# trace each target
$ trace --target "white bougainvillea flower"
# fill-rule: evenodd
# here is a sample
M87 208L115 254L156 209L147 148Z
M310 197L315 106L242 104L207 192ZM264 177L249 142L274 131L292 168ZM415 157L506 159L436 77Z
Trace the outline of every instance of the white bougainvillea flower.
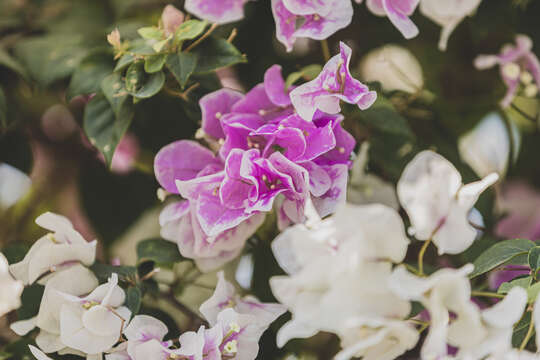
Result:
M413 94L418 92L423 88L424 84L423 74L421 66L416 57L407 49L401 46L390 44L370 51L362 60L360 66L360 72L362 80L368 82L379 81L384 91L393 91L397 90Z
M454 30L465 17L473 15L480 4L482 0L447 0L443 1L437 0L420 0L420 12L427 17L442 27L439 43L439 50L446 51L448 40L451 34Z
M59 294L59 291L76 296L86 295L98 286L98 280L92 272L80 264L66 268L54 273L47 281L37 316L30 319L22 320L12 323L10 327L17 335L24 336L38 325L40 332L36 338L36 342L41 349L47 353L58 351L66 347L60 340L60 309L64 301L64 297Z
M163 341L163 339L168 332L168 328L162 321L147 315L136 315L123 332L127 339L127 353L132 360L146 360L151 358L153 359L156 357L148 357L146 343L151 340L155 340L162 346L166 348L170 347L172 345L172 341Z
M14 280L8 270L8 264L7 260L1 252L0 255L0 317L9 312L21 306L20 297L24 287L21 281Z
M272 246L277 261L289 275L272 277L270 283L274 296L292 312L293 318L279 330L277 338L278 346L282 346L291 338L306 338L314 335L319 331L329 331L340 335L344 331L350 332L350 319L375 318L384 318L403 319L410 311L410 302L396 298L385 285L391 273L391 261L399 262L403 260L409 241L406 236L401 218L393 209L380 205L357 206L348 204L341 207L334 216L314 224L309 228L304 225L296 225L286 230L275 239ZM384 222L386 227L375 226Z
M503 300L489 308L482 311L481 316L485 336L479 341L475 341L477 336L471 335L472 329L466 326L459 328L455 327L450 335L449 342L454 346L460 348L456 357L466 359L482 359L489 355L497 357L505 354L512 349L512 342L513 326L521 319L527 303L527 292L522 287L514 287L506 296Z
M79 262L87 266L93 265L95 258L97 241L87 242L73 227L72 223L65 217L52 213L48 212L39 216L36 220L37 224L51 232L41 238L35 242L21 262L11 265L9 269L13 276L25 284L31 284L48 272L53 272L64 266L69 266Z
M34 346L30 345L29 346L30 351L32 354L38 360L53 360L40 350Z
M355 160L351 171L351 175L347 191L347 201L354 204L359 205L379 203L390 207L396 210L400 209L395 188L391 183L387 182L376 175L367 173L366 169L368 162L368 158L369 142L364 142L361 146L358 156Z
M459 269L442 269L425 278L419 277L408 272L403 264L395 269L389 279L388 284L391 290L398 296L403 299L421 302L430 315L430 324L429 331L421 351L422 359L435 359L442 358L447 355L447 343L453 344L452 339L463 339L462 331L467 331L469 343L479 343L486 337L487 331L482 325L480 311L471 300L471 287L467 276L474 268L470 263ZM458 317L450 324L450 311Z
M438 250L439 254L454 254L461 253L471 245L476 236L476 230L469 224L468 215L481 193L487 188L498 180L499 176L494 172L483 179L466 185L462 184L461 176L455 167L443 157L431 151L423 151L417 155L406 167L397 185L397 193L401 204L406 211L411 222L411 230L418 240L425 240L432 239Z
M343 350L336 355L335 360L347 360L353 358L361 358L364 360L394 360L408 350L414 348L418 341L419 337L418 331L412 326L404 321L400 321L384 319L368 319L353 319L357 324L349 330L344 331L341 335Z
M374 14L378 16L387 16L392 23L402 34L406 39L410 39L418 35L419 31L416 25L409 18L414 12L420 0L367 0L366 4L369 10ZM357 3L361 3L363 0L356 0Z
M28 192L31 186L31 180L26 174L15 168L5 163L0 163L0 210L7 209L13 205L23 196Z
M90 355L99 354L111 349L120 339L122 331L131 315L130 309L121 305L125 303L125 293L118 285L118 275L113 273L107 284L100 285L86 297L81 298L67 294L62 294L66 300L60 311L60 335L62 343L66 346Z
M201 305L199 309L211 326L216 324L219 313L224 309L231 308L240 314L245 314L254 316L256 323L260 326L263 331L267 329L269 325L285 312L286 308L283 305L275 303L263 303L252 296L241 297L237 294L233 284L232 284L225 279L223 270L218 273L218 282L213 295Z
M511 153L511 144L513 145L512 154L517 155L521 140L521 136L518 129L512 121L508 121L512 133L510 135L506 122L499 113L493 112L484 117L473 129L459 138L458 143L458 147L460 155L465 162L473 169L478 176L483 177L487 176L492 173L496 173L503 177L506 173L510 159Z

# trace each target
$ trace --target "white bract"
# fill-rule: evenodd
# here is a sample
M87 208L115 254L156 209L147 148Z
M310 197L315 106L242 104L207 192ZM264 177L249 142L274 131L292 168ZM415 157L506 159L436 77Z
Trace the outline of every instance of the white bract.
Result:
M292 338L307 338L321 331L333 332L342 338L343 344L348 347L341 356L346 359L350 354L365 355L376 354L389 346L387 339L400 326L393 322L404 318L410 313L410 302L397 298L386 285L391 272L392 262L400 262L404 259L409 241L405 234L403 223L396 211L383 205L358 206L347 204L338 209L333 217L313 224L309 228L304 225L296 225L286 230L274 240L272 245L275 257L280 265L289 275L272 277L270 283L273 293L293 314L292 319L279 330L277 337L278 346L282 346ZM413 347L417 340L408 333L397 342L392 342L392 351L396 356Z
M158 342L161 346L168 347L172 345L172 341L164 342L163 339L168 332L167 326L159 320L147 315L137 315L133 319L123 332L127 339L127 353L132 360L137 360L158 359L154 356L148 356L152 350L157 348L153 345L148 345L148 341L153 341Z
M100 285L86 297L81 298L65 293L60 294L66 299L60 310L60 334L61 342L66 346L84 353L92 355L99 354L111 349L120 339L122 331L131 315L130 309L121 305L125 303L125 293L118 285L118 275L113 273L107 284Z
M35 242L21 262L11 265L9 269L13 276L17 279L22 281L26 285L31 284L37 280L43 275L49 272L54 272L65 266L70 266L76 263L81 263L87 266L93 265L95 258L97 241L87 242L73 227L72 223L65 217L52 213L48 212L41 215L36 219L36 223L41 227L52 231Z
M467 275L473 270L473 266L469 264L458 270L445 268L438 271L426 278L418 277L408 272L403 265L396 268L389 279L388 285L394 293L403 299L421 302L430 315L430 323L429 332L422 347L421 354L423 360L432 360L442 358L447 355L447 343L454 345L453 339L463 339L463 331L467 331L469 343L479 343L486 337L487 331L482 325L480 314L475 304L471 302L471 288ZM457 315L457 319L450 323L450 311Z
M511 150L515 157L518 153L520 142L520 133L516 126L510 121L508 125L498 112L487 114L472 130L460 137L458 143L458 147L461 158L473 169L478 176L483 177L487 176L492 173L498 173L502 178L506 173L510 159ZM510 127L512 133L510 136L508 127Z
M31 186L31 180L26 174L15 168L5 163L0 163L0 210L8 208L15 204L19 199L27 193Z
M18 308L21 304L20 297L23 290L23 286L22 282L14 280L8 270L8 264L7 260L1 252L0 254L0 317L13 310Z
M439 50L446 51L448 40L451 34L454 30L465 17L473 15L480 4L482 0L420 0L420 12L427 17L442 27L439 43Z
M416 58L410 51L403 47L391 44L370 51L363 59L360 65L360 72L362 80L369 82L374 81L380 82L384 91L393 91L397 90L413 94L419 92L424 86L423 72L420 64Z
M498 180L499 176L494 172L479 181L464 185L458 171L451 163L441 156L431 151L423 151L416 156L406 167L397 185L397 193L401 204L407 213L411 222L411 231L418 240L427 240L432 239L438 250L439 254L458 254L467 249L473 242L477 234L475 228L469 223L468 215L481 193L487 188Z

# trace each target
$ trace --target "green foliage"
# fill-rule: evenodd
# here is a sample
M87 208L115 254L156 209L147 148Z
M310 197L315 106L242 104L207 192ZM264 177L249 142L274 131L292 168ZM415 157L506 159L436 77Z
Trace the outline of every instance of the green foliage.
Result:
M158 40L162 39L164 35L163 31L158 28L154 26L150 26L152 27L145 27L138 29L138 32L141 37L145 39L152 40Z
M22 77L26 79L28 78L28 75L26 70L22 64L21 64L15 59L4 49L0 47L0 66L4 66L18 74Z
M21 307L17 311L18 319L23 320L31 318L37 315L39 310L40 305L44 290L44 286L36 283L32 285L25 287L21 297Z
M3 89L0 86L0 130L7 129L8 125L7 103Z
M152 261L158 264L171 264L182 261L184 259L179 252L177 244L161 239L148 239L137 244L137 255L139 262L146 261Z
M471 278L481 275L503 264L505 264L511 261L512 264L516 264L519 255L524 255L528 254L529 250L535 246L532 241L525 239L513 239L501 241L491 247L481 254L474 262L474 271L468 276Z
M308 81L312 80L317 77L322 70L322 66L318 64L314 64L303 67L300 71L294 72L289 75L286 80L286 87L288 88L301 79Z
M175 42L179 43L185 40L191 40L197 37L202 34L208 23L205 21L203 21L192 19L181 24L176 31L175 36Z
M237 50L235 46L228 42L224 39L215 37L209 37L196 47L193 51L198 57L198 63L194 73L197 74L206 74L225 67L230 66L247 61L245 57Z
M126 282L132 284L136 284L137 274L137 269L132 266L116 266L95 262L90 268L90 269L102 283L107 281L111 276L115 272L118 276L120 281Z
M179 51L178 53L170 55L167 60L167 67L173 75L183 89L187 83L187 82L197 66L197 55L192 53L188 53Z
M532 282L532 277L530 276L525 276L523 277L519 277L512 280L511 281L502 283L497 291L497 293L502 294L507 294L512 288L516 287L520 287L526 289L528 289Z
M135 62L128 67L125 78L125 88L128 94L140 99L152 97L160 91L165 82L165 77L164 73L160 71L152 74L147 74L144 69L144 62Z
M133 316L139 313L142 303L142 299L143 295L141 289L137 286L133 286L135 287L129 287L126 292L126 305L131 311Z
M153 55L145 57L144 69L146 73L155 73L161 70L165 64L167 60L168 54L155 54L157 55Z
M537 278L537 273L540 267L540 246L535 246L529 250L528 257L528 263L532 274L535 279Z
M112 72L113 66L112 57L109 51L102 50L98 50L85 57L77 67L72 75L71 80L66 93L66 97L69 102L74 97L78 95L85 95L95 93L100 90L102 80Z

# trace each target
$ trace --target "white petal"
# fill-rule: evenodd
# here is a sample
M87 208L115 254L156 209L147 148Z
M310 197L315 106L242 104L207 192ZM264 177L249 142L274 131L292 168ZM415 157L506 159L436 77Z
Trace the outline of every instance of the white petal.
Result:
M136 315L131 321L124 331L125 336L129 340L138 340L146 338L153 338L161 341L165 336L168 332L167 326L161 321L153 317L146 315Z
M96 305L83 313L82 318L83 325L87 330L96 335L109 336L113 337L120 334L122 323L122 319L114 314L112 311L101 305Z
M234 303L235 290L233 285L224 278L224 272L220 271L217 275L218 277L218 281L213 295L200 306L199 310L203 315L212 327L216 323L219 312L224 308L230 306L228 303L232 300Z
M5 163L0 163L0 210L8 208L15 204L18 200L28 192L31 186L31 180L26 174L15 168Z
M10 329L18 335L20 336L24 336L27 334L36 327L36 322L37 317L32 318L15 322L10 325Z
M491 326L499 328L511 328L514 324L520 320L527 303L527 294L524 288L518 287L514 287L506 296L503 300L494 305L490 308L482 311L482 317L485 322Z
M46 353L51 353L56 352L66 347L61 341L60 336L56 334L53 334L43 330L40 330L40 332L36 338L36 343L40 349L41 349Z
M296 321L293 319L283 325L279 330L277 334L276 342L278 347L281 348L290 340L296 338L308 338L316 335L319 331L317 328L307 324Z
M31 345L29 345L29 348L31 352L37 360L54 360L49 357L45 355L42 351L35 347Z

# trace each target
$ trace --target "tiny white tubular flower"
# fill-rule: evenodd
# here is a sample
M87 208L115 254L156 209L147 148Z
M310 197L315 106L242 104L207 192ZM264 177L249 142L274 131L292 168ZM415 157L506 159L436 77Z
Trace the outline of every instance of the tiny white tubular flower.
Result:
M483 191L498 180L499 176L495 173L490 174L481 180L465 185L462 182L461 176L455 167L443 157L431 151L423 151L418 154L405 168L397 185L397 191L400 202L407 213L411 222L411 230L418 240L425 240L432 239L438 250L439 254L457 254L462 252L470 246L476 237L476 231L468 220L468 214Z
M421 66L416 57L406 48L393 44L389 44L370 51L362 60L360 66L361 79L367 82L376 81L380 82L384 91L393 91L397 90L413 94L418 92L424 87L424 80Z
M163 339L168 332L167 326L159 320L147 315L136 315L123 332L127 339L127 353L132 360L142 360L153 359L156 357L147 357L148 346L145 346L146 343L152 340L159 342L163 347L169 347L173 342L164 342Z
M15 168L5 163L0 163L0 211L8 208L15 204L18 200L28 192L31 186L31 180L26 174Z
M342 355L347 359L348 354L368 356L383 350L395 324L391 320L398 321L405 318L410 312L410 303L395 296L386 285L391 272L392 262L402 262L409 242L401 219L395 210L379 204L360 206L347 204L338 209L334 216L314 224L310 228L300 224L287 229L275 239L272 245L275 257L288 276L275 276L269 280L274 296L292 312L292 319L279 330L276 341L280 347L293 338L306 338L314 335L319 331L333 332L342 338L343 344L348 347ZM393 342L392 352L398 355L413 347L417 340L405 343Z
M388 281L389 286L394 293L404 299L421 302L430 314L430 325L428 334L421 350L421 359L426 360L442 359L447 353L447 343L453 345L453 339L463 339L463 334L459 332L465 331L471 343L478 343L486 337L487 331L482 325L480 313L475 304L471 302L471 287L467 276L474 268L470 263L458 270L446 268L438 271L426 278L417 277L406 270L405 266L401 265L394 270ZM450 323L450 311L457 315L457 319Z
M13 310L17 309L21 304L20 297L22 293L24 287L21 281L14 280L8 270L8 264L7 260L1 252L0 254L0 317Z
M49 212L47 212L36 218L36 224L50 231L52 231L35 242L21 262L11 265L9 269L13 276L17 279L22 281L26 285L31 284L37 280L43 275L49 272L56 272L60 267L69 266L79 262L87 266L92 265L95 260L97 241L88 242L74 229L72 224L66 217Z
M119 341L121 334L131 315L130 309L121 305L125 303L125 293L118 285L118 275L113 273L107 284L100 285L86 297L81 298L67 294L62 294L66 301L62 306L60 312L60 336L62 343L66 346L90 355L98 355L110 349Z
M264 331L274 321L286 311L285 306L275 303L261 303L259 300L252 296L241 297L237 294L233 284L225 280L223 270L218 273L218 282L214 294L201 305L199 309L211 326L216 325L219 313L224 309L231 308L240 314L252 315L256 324Z
M439 43L439 48L442 52L446 50L449 37L454 30L465 17L473 15L480 4L482 0L447 0L443 1L437 0L420 0L420 12L427 17L442 27Z
M527 292L522 287L514 287L506 296L503 300L489 308L481 311L481 318L485 336L476 342L476 336L470 332L474 330L469 328L466 323L460 323L464 326L454 328L450 340L453 346L460 348L457 354L457 358L470 359L483 359L488 355L498 357L512 350L512 342L513 326L521 319L527 303Z
M361 146L357 159L355 159L353 165L347 191L347 201L354 204L359 205L379 203L390 207L396 210L400 209L395 188L391 183L387 182L375 175L366 173L366 169L368 158L369 142L364 142Z
M510 135L505 121L498 112L492 112L486 116L470 131L459 138L458 143L458 147L461 158L473 169L478 176L483 177L487 176L492 173L498 173L502 178L506 174L511 154L517 155L521 139L519 131L513 122L509 122L511 133ZM510 148L513 143L513 149Z

